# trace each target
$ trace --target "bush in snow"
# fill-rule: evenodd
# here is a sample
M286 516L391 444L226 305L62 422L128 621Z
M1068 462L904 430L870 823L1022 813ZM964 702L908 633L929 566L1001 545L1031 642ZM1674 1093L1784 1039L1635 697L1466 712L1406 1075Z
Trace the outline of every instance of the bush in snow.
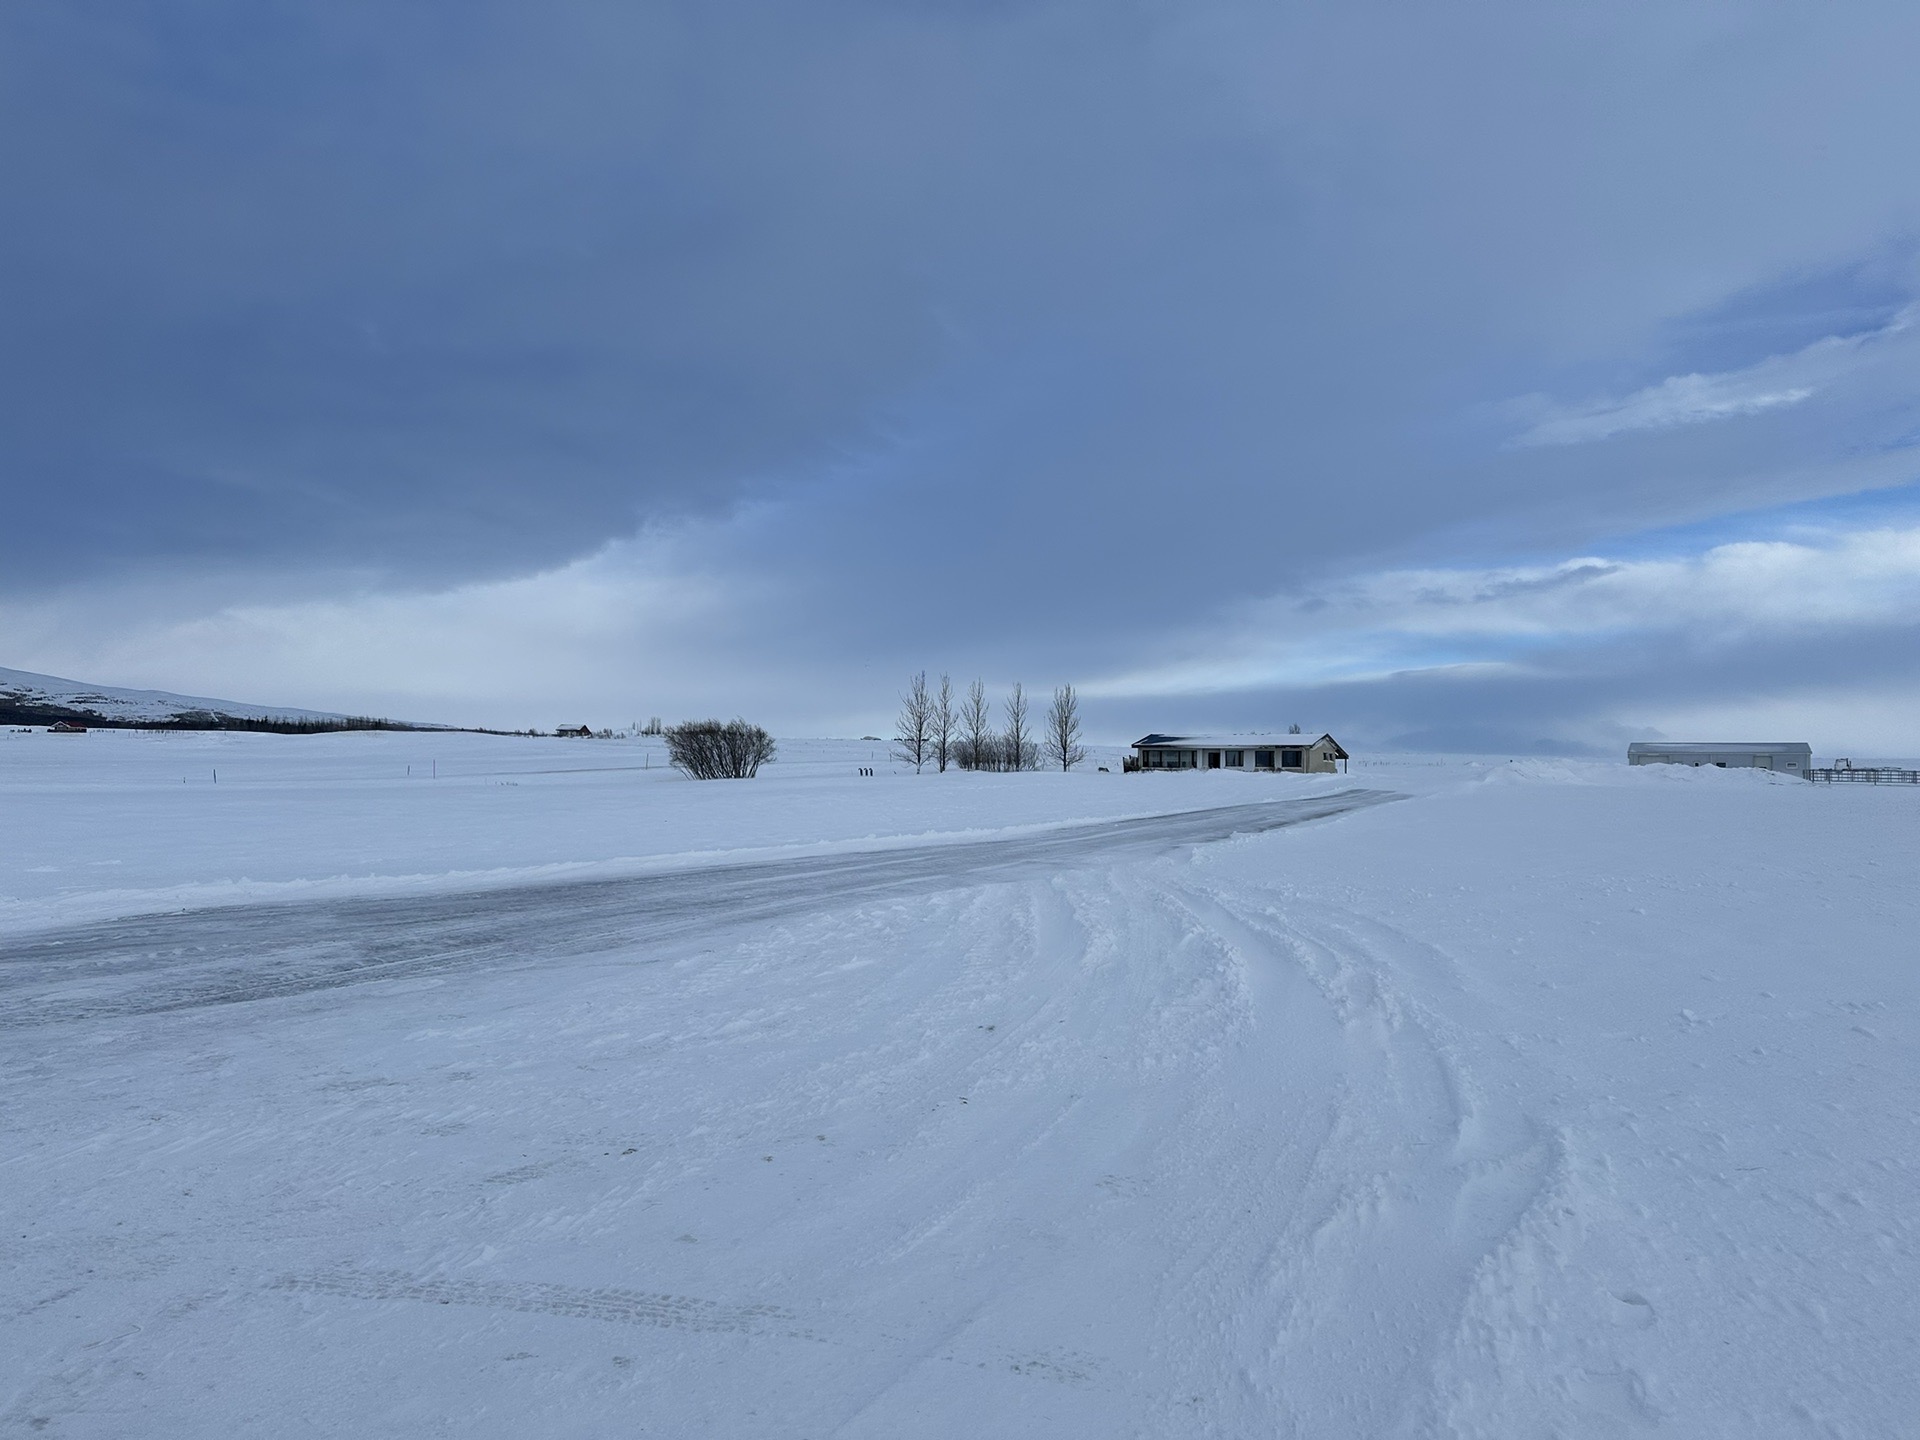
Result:
M753 778L760 764L773 759L776 745L765 729L738 719L724 723L717 720L689 721L663 729L671 763L694 779Z
M963 735L954 745L954 762L959 769L977 771L999 771L1005 769L999 736L989 731L977 739Z

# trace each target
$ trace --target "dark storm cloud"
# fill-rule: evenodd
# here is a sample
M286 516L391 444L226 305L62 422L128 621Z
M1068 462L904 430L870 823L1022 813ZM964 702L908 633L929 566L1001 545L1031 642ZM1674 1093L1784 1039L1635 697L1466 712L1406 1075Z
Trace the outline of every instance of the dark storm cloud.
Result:
M873 253L874 201L833 174L854 162L783 126L778 33L757 37L683 13L559 8L551 28L525 6L14 7L5 16L6 313L4 468L33 506L33 525L6 530L8 569L95 569L179 557L368 564L415 580L552 562L631 529L644 514L725 497L751 476L829 450L928 345L932 324L905 271Z
M0 586L14 594L187 572L236 601L327 588L434 589L548 569L651 526L712 593L751 592L762 611L706 620L708 670L683 684L726 689L757 667L940 664L1007 675L1111 672L1187 643L1209 616L1273 593L1305 596L1370 567L1575 554L1616 537L1911 483L1920 428L1920 349L1901 327L1917 292L1920 102L1906 74L1920 19L1909 7L1166 5L265 4L207 0L193 5L13 6L0 13L0 485Z

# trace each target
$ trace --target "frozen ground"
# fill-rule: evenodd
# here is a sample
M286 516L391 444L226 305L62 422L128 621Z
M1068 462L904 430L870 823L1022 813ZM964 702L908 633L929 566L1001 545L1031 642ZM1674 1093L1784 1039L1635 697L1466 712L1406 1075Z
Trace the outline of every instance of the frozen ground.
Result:
M1920 795L1736 774L1552 763L1380 762L1328 780L1193 776L854 777L872 746L802 742L752 784L698 786L662 775L639 745L452 737L99 735L0 737L0 796L11 839L0 870L0 1433L62 1435L1375 1436L1883 1436L1910 1433L1920 1402L1915 934Z

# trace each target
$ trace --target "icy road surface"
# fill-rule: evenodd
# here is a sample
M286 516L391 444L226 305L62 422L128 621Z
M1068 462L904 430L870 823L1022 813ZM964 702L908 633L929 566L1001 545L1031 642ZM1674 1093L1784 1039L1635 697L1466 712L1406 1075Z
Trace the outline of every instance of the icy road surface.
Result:
M1569 763L1369 762L1329 785L1205 776L855 777L852 752L724 790L627 770L561 774L567 757L622 753L475 740L439 750L440 783L413 783L399 739L259 744L200 741L0 738L0 806L25 845L0 856L0 893L21 915L88 914L84 926L6 931L12 1027L0 1031L0 1436L721 1437L725 1440L1514 1437L1888 1437L1914 1434L1920 1407L1920 797L1743 775ZM1171 815L1290 796L1262 816L1300 818L1357 786L1412 797L1254 833L1240 818ZM686 872L532 876L531 868L638 861ZM746 861L739 851L811 844L843 849ZM191 913L129 918L162 893ZM256 887L277 903L207 907Z
M1358 787L1290 799L1065 826L1032 834L744 864L711 865L622 878L522 885L448 894L240 906L130 918L0 942L0 1028L250 1001L378 980L391 980L518 963L549 965L567 957L629 949L861 901L1103 863L1322 819L1404 797Z

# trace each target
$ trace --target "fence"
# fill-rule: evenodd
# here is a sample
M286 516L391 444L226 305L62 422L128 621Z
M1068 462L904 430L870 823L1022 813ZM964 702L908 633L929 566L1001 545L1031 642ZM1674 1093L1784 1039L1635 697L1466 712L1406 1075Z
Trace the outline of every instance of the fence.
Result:
M1920 785L1920 769L1907 769L1887 767L1814 768L1806 772L1807 778L1817 783L1909 784Z

